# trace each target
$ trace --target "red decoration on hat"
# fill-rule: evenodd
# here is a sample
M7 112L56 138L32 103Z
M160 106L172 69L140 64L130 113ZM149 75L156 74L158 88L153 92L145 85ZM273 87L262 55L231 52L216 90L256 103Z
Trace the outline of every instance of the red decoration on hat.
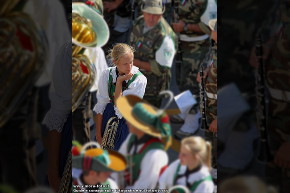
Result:
M95 3L91 1L86 1L86 3L87 5L94 6Z
M168 115L165 115L161 118L161 122L164 123L169 123L169 116Z
M79 149L75 146L73 146L71 152L72 150L72 155L74 156L78 156L80 153Z

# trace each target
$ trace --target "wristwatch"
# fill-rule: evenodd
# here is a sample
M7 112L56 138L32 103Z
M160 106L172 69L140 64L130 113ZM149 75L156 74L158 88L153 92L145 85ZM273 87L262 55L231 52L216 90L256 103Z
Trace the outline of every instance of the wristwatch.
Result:
M184 28L184 32L187 32L188 30L188 25L189 24L185 23Z

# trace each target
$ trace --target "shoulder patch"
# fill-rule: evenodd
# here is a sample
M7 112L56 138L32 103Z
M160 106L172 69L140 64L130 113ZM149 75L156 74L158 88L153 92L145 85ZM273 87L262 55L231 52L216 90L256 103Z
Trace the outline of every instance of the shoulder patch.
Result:
M208 26L209 21L212 19L216 19L217 17L217 5L215 1L213 0L208 0L207 5L207 6L200 19L204 23Z
M176 52L174 42L170 36L168 34L164 39L161 46L157 51L155 55L156 60L161 66L165 66L171 68L174 56Z

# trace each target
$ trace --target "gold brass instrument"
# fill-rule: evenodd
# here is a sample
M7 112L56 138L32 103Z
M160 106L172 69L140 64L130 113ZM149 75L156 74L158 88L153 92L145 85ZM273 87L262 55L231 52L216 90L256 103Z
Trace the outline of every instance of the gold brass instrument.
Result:
M114 149L114 144L117 131L117 130L119 123L119 119L116 117L111 117L108 121L106 125L105 131L104 134L101 145L103 149Z
M20 1L21 0L12 0L8 1L2 1L0 4L0 15L2 16L8 13L8 14L11 13L11 12L16 6Z
M101 15L100 15L94 10L83 3L72 3L72 43L73 41L72 50L72 112L74 112L83 100L86 94L90 89L93 85L95 80L96 69L94 65L90 59L84 54L85 48L92 48L98 46L103 46L107 41L109 37L109 30L106 23Z
M0 24L2 29L0 33L0 64L1 68L0 75L0 82L1 86L0 93L1 97L0 102L0 127L6 123L18 108L26 97L25 97L31 90L36 80L38 79L42 72L46 58L46 53L48 45L45 35L28 14L20 11L12 11L19 1L5 1L0 3L1 10L0 11Z

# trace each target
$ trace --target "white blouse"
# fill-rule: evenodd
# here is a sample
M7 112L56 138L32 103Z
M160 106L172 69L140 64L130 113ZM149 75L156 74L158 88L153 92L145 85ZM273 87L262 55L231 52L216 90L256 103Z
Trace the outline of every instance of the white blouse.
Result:
M63 45L59 53L56 57L56 61L54 65L53 70L52 85L51 83L49 94L51 102L51 108L47 113L42 123L47 126L49 130L55 130L61 132L66 121L71 111L72 105L72 83L71 85L72 78L72 74L71 70L72 66L71 47L71 43L66 43L68 44Z
M143 158L141 162L140 169L141 171L138 178L132 186L128 186L124 188L126 189L155 189L158 182L160 171L163 167L167 165L169 160L166 151L159 149L152 149L147 152ZM118 152L122 154L122 155L126 156L128 155L127 151L129 140L132 135L133 134L129 134L126 139L121 146ZM144 143L137 145L137 151L138 151L143 147ZM134 148L131 148L131 151L128 153L131 155L133 154Z
M110 101L108 90L108 86L109 76L110 69L112 69L111 74L113 79L113 83L115 83L117 78L116 73L116 67L112 67L105 70L102 74L100 78L98 88L97 95L98 103L95 105L94 110L97 114L103 114L104 110L105 110L106 106ZM147 78L143 75L140 75L136 77L136 79L127 87L129 88L124 91L123 92L123 96L130 95L135 95L141 98L143 98L144 95L147 82ZM119 119L123 118L121 114L115 105L114 107L115 113ZM131 73L135 74L140 71L138 67L133 66L131 72ZM125 81L128 82L129 80Z
M159 180L159 188L162 189L168 189L175 185L181 185L186 186L186 176L182 177L177 180L176 184L172 184L174 183L174 178L177 168L180 163L179 159L169 165L169 166L164 172L161 176ZM204 178L207 176L211 175L207 166L202 166L200 170L189 175L188 182L189 183L191 184ZM206 180L199 184L193 193L210 193L214 192L214 183L211 181ZM181 165L180 169L179 170L178 175L182 175L185 174L186 170L186 166Z
M28 0L23 9L23 12L29 14L34 21L43 28L44 32L45 32L49 47L47 51L47 56L45 65L43 71L38 79L35 84L35 86L43 86L51 83L52 79L53 68L55 61L56 56L58 53L61 46L67 42L71 42L70 34L70 30L68 24L66 20L65 12L62 3L58 0L41 0L43 1L35 0Z
M93 92L97 90L98 88L98 83L101 75L108 67L105 56L103 49L99 47L96 47L92 48L88 48L86 49L84 54L87 55L90 60L91 60L95 67L96 72L95 73L95 80L93 85L91 89L90 88L90 92Z

